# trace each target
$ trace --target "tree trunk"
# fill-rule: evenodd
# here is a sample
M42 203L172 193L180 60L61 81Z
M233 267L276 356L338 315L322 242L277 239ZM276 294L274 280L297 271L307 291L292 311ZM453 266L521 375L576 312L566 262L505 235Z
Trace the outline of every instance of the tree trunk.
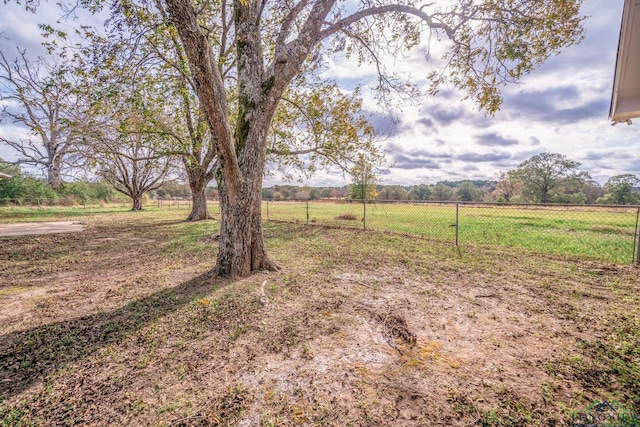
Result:
M190 213L187 219L189 221L197 221L211 219L213 218L209 215L206 195L206 186L204 185L196 186L198 185L190 185L191 190L192 194L192 208Z
M132 196L133 204L132 211L138 211L143 209L142 202L143 194L137 194Z
M542 204L546 204L547 202L547 197L548 191L543 189L541 197L541 202Z
M223 182L219 188L219 194L221 210L221 222L219 248L217 261L214 271L215 275L223 277L245 277L253 272L263 270L276 271L279 267L268 258L264 244L261 215L261 175L256 182L251 182L251 178L245 178L240 196L232 200Z
M54 159L47 167L47 181L50 186L56 189L60 187L62 183L61 174L61 165L59 161Z

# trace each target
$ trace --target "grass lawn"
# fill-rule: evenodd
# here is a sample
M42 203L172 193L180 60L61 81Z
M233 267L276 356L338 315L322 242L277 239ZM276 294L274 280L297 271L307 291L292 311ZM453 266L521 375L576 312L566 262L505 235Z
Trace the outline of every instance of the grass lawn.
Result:
M211 235L219 227L216 221L184 223L187 211L150 209L143 212L57 211L41 220L74 219L86 224L83 233L0 238L0 426L92 425L187 426L233 425L256 426L332 425L337 426L570 426L572 413L586 409L595 401L606 400L638 412L640 405L640 269L496 245L465 243L459 254L451 243L375 230L348 230L271 221L264 225L269 254L282 268L276 273L261 273L233 282L209 278L217 250ZM35 220L33 213L15 213L18 220ZM2 223L14 220L3 212Z
M491 244L533 250L549 254L581 256L586 259L624 264L632 263L634 249L637 208L610 208L548 207L543 209L539 207L499 206L478 206L461 204L458 211L459 241L461 245ZM382 230L421 235L434 239L455 242L456 234L456 204L415 204L407 203L391 204L377 203L366 206L366 225L368 229ZM365 214L362 203L343 203L309 202L309 223L355 228L363 228ZM269 202L269 219L306 223L306 204L302 202ZM351 214L354 220L337 219L340 215ZM263 217L267 217L266 201L263 205Z

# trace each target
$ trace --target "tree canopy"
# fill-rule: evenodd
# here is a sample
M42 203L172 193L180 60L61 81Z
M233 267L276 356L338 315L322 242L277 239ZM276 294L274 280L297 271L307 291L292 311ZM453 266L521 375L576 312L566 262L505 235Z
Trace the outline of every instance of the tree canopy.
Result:
M0 135L0 140L15 150L19 158L18 163L36 166L45 169L48 183L57 188L62 182L62 171L80 138L75 125L82 120L82 109L76 92L75 77L69 66L59 61L50 62L42 58L30 60L24 51L18 50L18 54L13 60L0 51L0 100L2 107L0 114L0 121L8 121L19 124L27 128L33 136L26 139L12 140Z
M607 193L604 197L597 201L601 203L614 204L629 204L640 203L640 197L636 194L633 193L633 187L639 184L640 180L634 174L622 174L611 177L604 186Z
M333 82L323 80L321 73L328 57L340 55L374 65L379 74L375 92L380 105L389 106L396 100L417 99L424 95L418 85L389 71L385 58L399 60L411 49L443 41L446 47L443 67L426 75L432 83L428 93L434 96L444 83L458 89L475 101L479 109L492 113L500 108L502 86L517 80L563 48L581 40L583 17L578 13L582 0L461 0L426 4L411 0L374 0L355 2L332 0L227 0L199 3L188 0L156 0L150 1L114 1L108 28L109 34L89 48L96 54L90 63L101 68L111 57L114 47L147 46L141 59L146 64L170 65L177 73L188 77L184 89L194 95L208 128L211 146L217 157L217 177L221 207L220 241L215 273L224 276L243 276L257 270L277 268L267 257L262 236L260 200L262 181L269 155L280 152L286 156L295 152L308 157L294 166L309 170L324 162L335 163L330 156L339 156L339 164L346 170L366 153L374 162L380 154L371 146L369 127L360 120L357 90L332 90ZM273 132L279 123L292 122L293 117L298 128L293 132ZM104 6L102 2L89 0L80 4L95 9ZM331 147L334 142L340 142L340 148ZM299 99L310 100L304 106ZM286 138L288 146L280 145Z
M521 183L523 195L533 201L540 203L548 203L550 192L558 186L561 182L565 182L572 179L579 179L581 176L578 171L580 163L569 159L564 155L557 153L544 152L534 156L520 164L512 174Z

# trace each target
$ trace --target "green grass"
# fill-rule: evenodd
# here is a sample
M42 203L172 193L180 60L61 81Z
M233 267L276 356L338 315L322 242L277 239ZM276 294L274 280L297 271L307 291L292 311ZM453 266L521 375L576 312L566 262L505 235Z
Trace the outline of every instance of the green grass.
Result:
M461 204L458 209L459 243L463 245L491 244L515 247L548 254L577 256L599 261L625 264L632 263L635 240L636 208L603 209L599 208L532 207L528 208L515 206L477 206ZM371 204L366 206L366 219L363 205L359 203L341 203L309 202L309 224L346 227L372 229L420 235L433 239L456 242L456 206L452 204ZM270 202L268 208L269 220L292 221L302 223L307 223L306 203ZM342 220L337 217L347 214L353 214L357 220ZM263 217L267 219L267 204L263 202Z
M633 262L637 208L601 208L559 207L477 206L460 204L458 211L458 237L460 245L497 245L523 249L539 253L563 256L573 256L596 261L626 264ZM362 203L308 202L308 224L313 225L378 230L419 235L429 238L454 243L456 238L456 206L452 204L387 204L379 203L366 205L366 218ZM26 207L0 207L0 223L66 220L79 217L87 218L104 214L121 214L134 217L141 213L129 211L129 205L103 206L44 207L37 209ZM305 202L263 202L263 220L285 221L307 224L307 208ZM145 215L150 214L159 218L180 218L187 215L189 207L187 203L182 203L179 210L176 205L158 208L154 205L145 208ZM179 240L185 243L197 238L199 230L194 230L194 234L181 236ZM218 216L218 207L216 202L209 204L210 211L214 216ZM356 219L339 219L351 217Z

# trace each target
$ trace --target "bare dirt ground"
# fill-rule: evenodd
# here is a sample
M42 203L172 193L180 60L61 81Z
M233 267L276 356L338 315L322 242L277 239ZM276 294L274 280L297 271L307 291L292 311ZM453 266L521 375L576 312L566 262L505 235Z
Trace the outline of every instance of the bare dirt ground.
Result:
M215 259L216 245L210 238L216 223L187 224L171 217L112 215L79 219L86 223L84 233L0 238L0 418L2 425L279 426L299 425L372 426L570 426L572 411L585 409L592 401L614 400L630 410L640 406L640 273L631 266L605 265L481 247L465 247L460 255L448 244L390 234L274 224L265 227L270 253L283 269L232 282L210 279L207 274Z
M50 234L76 232L82 232L82 223L75 221L60 221L58 222L46 222L24 223L0 224L0 237L28 235Z

